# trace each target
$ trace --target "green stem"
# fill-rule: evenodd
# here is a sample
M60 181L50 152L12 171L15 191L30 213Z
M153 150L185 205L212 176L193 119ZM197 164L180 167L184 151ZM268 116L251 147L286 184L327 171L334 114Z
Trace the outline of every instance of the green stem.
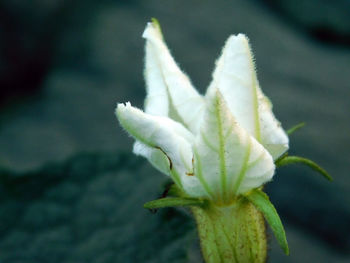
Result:
M202 252L206 263L261 263L266 262L267 248L264 217L248 200L242 198L235 201L231 206L218 207L211 203L203 207L190 207L196 220L198 229Z

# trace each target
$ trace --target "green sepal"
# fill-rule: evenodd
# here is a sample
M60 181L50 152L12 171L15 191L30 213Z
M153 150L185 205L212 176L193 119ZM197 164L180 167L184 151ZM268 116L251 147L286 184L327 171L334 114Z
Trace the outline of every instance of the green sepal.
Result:
M324 176L327 180L332 181L333 179L327 172L327 171L314 162L308 159L302 157L294 156L285 156L285 157L280 159L275 162L277 168L278 167L279 167L291 164L298 163L303 164L307 166Z
M304 122L300 122L302 123L299 123L287 130L287 134L290 135L294 133L296 131L305 126L306 123Z
M253 203L256 208L263 214L266 220L269 224L279 244L283 250L286 255L289 255L289 250L287 241L285 231L279 216L274 206L270 201L268 196L262 191L258 189L254 189L245 196L249 201Z
M144 208L149 209L155 209L168 207L187 206L201 206L205 205L206 201L201 199L193 198L172 197L171 197L166 197L168 198L163 198L151 201L148 202L144 204Z
M287 157L289 153L287 152L285 152L285 153L281 155L278 159L274 161L275 165L277 166L278 163L283 159Z

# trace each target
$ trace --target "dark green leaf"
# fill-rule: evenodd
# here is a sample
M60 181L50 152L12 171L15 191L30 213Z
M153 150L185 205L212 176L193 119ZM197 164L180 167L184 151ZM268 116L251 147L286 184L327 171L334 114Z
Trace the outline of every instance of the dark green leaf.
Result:
M168 177L162 176L143 160L131 154L88 154L80 155L60 164L48 165L38 170L28 173L15 173L4 170L0 173L0 262L17 262L36 263L40 262L61 263L83 262L88 263L98 262L105 263L131 262L136 263L161 263L200 262L200 251L196 244L195 221L179 209L161 209L155 217L142 208L143 200L150 200L160 194L159 188Z

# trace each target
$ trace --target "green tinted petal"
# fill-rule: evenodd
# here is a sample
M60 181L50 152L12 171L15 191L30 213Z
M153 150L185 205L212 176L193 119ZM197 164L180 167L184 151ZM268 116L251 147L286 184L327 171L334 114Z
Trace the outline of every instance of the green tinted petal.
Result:
M188 77L181 71L171 55L160 33L158 24L153 22L148 24L143 34L143 35L151 49L153 54L152 58L158 62L153 64L161 74L157 74L157 83L161 76L161 78L166 87L169 97L169 111L172 107L172 113L168 115L175 120L181 122L193 132L195 132L198 128L198 121L201 117L204 103L204 99L193 87Z

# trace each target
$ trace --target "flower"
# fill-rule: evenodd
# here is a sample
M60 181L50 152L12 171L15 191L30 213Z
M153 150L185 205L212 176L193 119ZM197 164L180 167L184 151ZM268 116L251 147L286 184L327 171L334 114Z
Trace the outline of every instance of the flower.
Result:
M135 138L133 152L148 159L152 165L165 174L170 175L176 184L190 197L199 197L211 200L217 204L229 204L239 195L258 187L271 180L275 170L274 161L288 149L288 137L272 113L272 106L269 100L261 91L256 75L253 57L247 37L243 34L233 35L229 37L216 64L212 81L205 95L200 95L193 87L189 79L179 68L170 53L163 39L159 24L154 19L145 29L143 36L146 40L145 78L147 90L144 111L132 107L130 103L118 104L116 114L121 126Z

